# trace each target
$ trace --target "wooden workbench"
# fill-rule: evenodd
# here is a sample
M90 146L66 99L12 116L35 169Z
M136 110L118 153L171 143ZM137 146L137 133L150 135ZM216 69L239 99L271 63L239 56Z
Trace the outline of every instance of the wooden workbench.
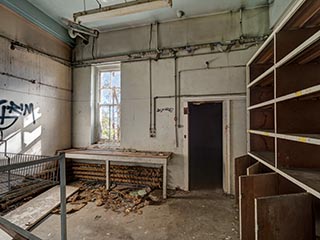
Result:
M146 164L151 164L158 165L163 167L163 198L166 199L167 197L167 168L168 162L172 157L172 153L168 152L143 152L141 151L131 152L108 150L69 149L64 151L66 159L80 159L104 161L106 164L106 188L109 189L110 187L110 162L121 163Z

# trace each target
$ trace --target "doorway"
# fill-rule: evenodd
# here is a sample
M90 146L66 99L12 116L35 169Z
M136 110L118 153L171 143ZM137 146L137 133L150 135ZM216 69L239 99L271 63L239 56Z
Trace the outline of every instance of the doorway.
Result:
M206 102L204 103L194 102L188 104L189 138L189 186L190 190L209 189L221 189L223 182L222 178L223 154L223 145L222 143L223 139L222 102Z

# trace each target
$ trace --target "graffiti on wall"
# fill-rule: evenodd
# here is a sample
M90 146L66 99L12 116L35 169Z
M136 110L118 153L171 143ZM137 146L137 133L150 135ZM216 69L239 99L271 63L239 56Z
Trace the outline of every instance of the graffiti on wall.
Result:
M10 128L11 127L18 121L19 117L26 116L30 114L31 114L34 125L36 122L34 112L34 107L32 103L25 104L25 103L16 104L14 101L10 101L2 99L0 99L0 131L2 131Z
M165 112L169 112L172 113L174 109L175 108L171 108L168 107L164 108L158 108L157 111L159 113Z

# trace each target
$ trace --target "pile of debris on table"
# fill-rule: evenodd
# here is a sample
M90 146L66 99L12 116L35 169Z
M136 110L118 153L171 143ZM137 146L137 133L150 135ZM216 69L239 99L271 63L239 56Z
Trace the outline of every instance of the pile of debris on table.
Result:
M158 189L152 189L148 187L139 188L130 186L115 186L109 190L106 190L104 183L94 182L85 182L81 181L73 184L75 186L79 187L79 191L67 199L67 213L75 212L79 210L85 206L88 202L93 202L100 207L104 206L105 209L113 211L119 213L123 213L126 215L132 212L142 214L142 208L148 205L160 204L162 201L162 190ZM55 213L59 213L59 209L57 209L52 212Z

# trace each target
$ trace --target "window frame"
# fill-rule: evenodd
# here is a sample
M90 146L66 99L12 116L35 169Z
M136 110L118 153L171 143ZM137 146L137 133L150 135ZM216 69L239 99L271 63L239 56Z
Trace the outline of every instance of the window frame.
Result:
M120 146L121 142L121 89L122 91L121 67L120 63L111 63L113 64L109 64L101 66L97 66L96 77L96 94L97 92L96 99L97 105L96 112L97 136L97 140L111 146ZM102 88L101 83L101 77L102 73L107 72L111 72L114 71L119 71L120 73L120 95L119 104L108 104L102 103L100 102L101 98L101 94L103 89L109 89L107 88ZM102 135L101 112L100 112L102 107L106 107L107 106L118 106L119 110L119 140L107 140L109 139L103 137Z

